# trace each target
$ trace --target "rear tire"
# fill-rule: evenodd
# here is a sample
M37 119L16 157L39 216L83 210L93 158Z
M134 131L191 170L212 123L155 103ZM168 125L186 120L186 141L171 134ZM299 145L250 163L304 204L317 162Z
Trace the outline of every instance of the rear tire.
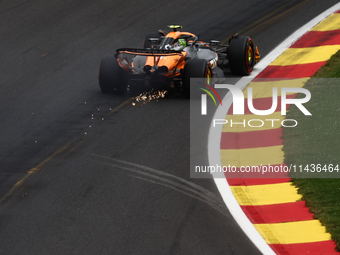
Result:
M185 64L183 72L183 77L182 81L183 85L183 93L186 97L190 98L190 78L207 78L210 79L205 81L209 86L211 76L211 72L208 66L208 64L207 60L203 59L189 59Z
M246 36L239 36L241 37L236 37L231 40L229 45L228 54L229 64L231 71L234 75L243 75L241 76L249 75L253 70L255 63L255 52L254 45L252 39Z
M110 56L105 56L101 61L99 72L99 85L102 92L102 93L109 94L122 94L126 92L127 86L127 82L126 75L127 75L124 70L120 67L115 56L109 55Z
M151 32L153 33L149 33L146 37L144 41L143 49L144 48L150 48L153 46L151 45L158 46L160 44L160 40L163 35L164 37L164 34L160 32ZM159 39L158 43L154 44L149 40L151 38L157 38Z

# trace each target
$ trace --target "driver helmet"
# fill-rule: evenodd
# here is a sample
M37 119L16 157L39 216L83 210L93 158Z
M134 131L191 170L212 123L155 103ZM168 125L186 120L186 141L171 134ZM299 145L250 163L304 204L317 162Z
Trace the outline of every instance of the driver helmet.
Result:
M183 39L178 39L178 40L174 45L174 50L178 50L177 51L181 50L186 47L186 41Z

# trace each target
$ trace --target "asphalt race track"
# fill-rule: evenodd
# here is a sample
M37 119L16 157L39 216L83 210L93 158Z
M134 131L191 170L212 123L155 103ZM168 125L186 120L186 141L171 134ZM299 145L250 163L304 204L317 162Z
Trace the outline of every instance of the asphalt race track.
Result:
M189 101L181 96L134 105L128 95L121 97L101 94L97 79L99 63L102 57L120 47L142 47L145 35L169 24L182 24L185 30L198 34L202 40L216 39L224 41L236 31L251 36L264 56L290 34L321 12L334 5L338 1L282 1L264 0L230 1L220 0L208 2L195 0L179 1L125 1L53 0L49 1L3 0L0 4L1 65L0 88L0 254L256 254L260 254L231 217L211 179L189 179ZM207 134L208 123L201 131ZM202 145L206 144L206 136L202 136Z

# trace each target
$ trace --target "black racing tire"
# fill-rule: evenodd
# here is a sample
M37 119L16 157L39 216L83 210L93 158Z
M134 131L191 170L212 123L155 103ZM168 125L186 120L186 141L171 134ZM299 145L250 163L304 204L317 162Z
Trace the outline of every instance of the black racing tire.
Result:
M150 33L146 36L144 41L143 48L151 48L152 46L152 45L156 46L159 45L160 41L160 39L158 44L154 44L153 45L151 41L148 40L151 38L156 38L161 39L162 36L164 36L164 34L160 32L154 32Z
M231 71L234 75L238 75L245 76L250 74L253 70L255 63L255 51L254 44L251 38L246 36L236 37L231 39L228 51L229 64Z
M125 72L119 65L116 58L112 55L109 55L104 57L101 61L101 62L99 70L99 85L102 92L102 93L109 94L122 94L126 92L127 88L127 77L126 79L127 74Z
M190 98L190 78L207 78L207 77L211 78L211 71L208 65L208 64L207 60L203 59L189 59L185 64L183 72L182 85L183 83L183 93L186 97ZM210 83L210 79L209 81L206 81L206 83Z

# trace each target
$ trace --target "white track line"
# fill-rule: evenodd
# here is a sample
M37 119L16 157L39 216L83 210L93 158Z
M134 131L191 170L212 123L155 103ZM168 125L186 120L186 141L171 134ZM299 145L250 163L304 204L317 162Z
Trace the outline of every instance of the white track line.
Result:
M213 174L215 183L224 201L231 214L238 224L248 237L261 252L266 255L271 255L275 253L260 235L244 213L234 197L226 179L221 177L216 174ZM307 32L327 17L340 9L340 2L316 17L296 31L273 50L257 65L251 76L241 78L239 82L234 86L236 86L242 89L274 60L288 48L298 39ZM220 150L220 144L222 129L222 125L218 125L218 127L213 127L211 122L208 138L208 153L209 165L221 165ZM214 115L213 119L224 119L229 108L232 102L232 98L229 92L223 99L223 107L219 106Z

